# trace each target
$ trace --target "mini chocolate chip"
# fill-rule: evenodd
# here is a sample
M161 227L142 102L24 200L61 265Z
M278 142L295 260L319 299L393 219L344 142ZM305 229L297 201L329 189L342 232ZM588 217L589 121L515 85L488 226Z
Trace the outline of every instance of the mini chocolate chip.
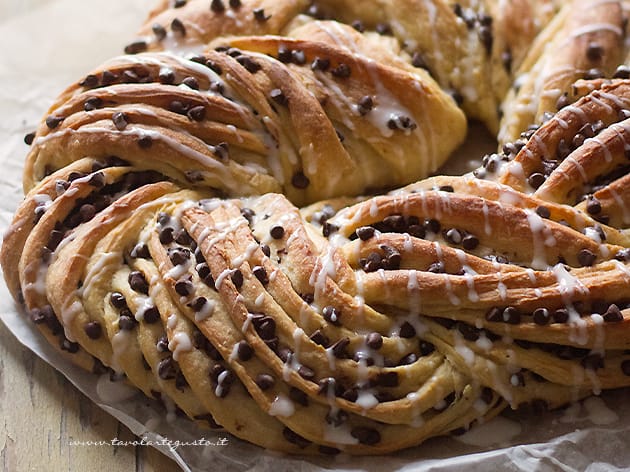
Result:
M365 27L361 21L357 19L357 20L352 21L351 26L356 30L362 33L365 31Z
M317 329L310 337L310 340L317 344L322 346L325 348L327 348L329 344L329 339L323 334L321 330Z
M204 120L206 115L206 109L203 105L199 105L189 109L187 113L188 118L194 121L200 122Z
M159 239L161 243L165 245L168 244L172 243L174 240L174 229L171 227L164 227L159 233Z
M299 189L303 189L307 188L310 184L310 180L304 173L300 171L301 172L296 172L293 176L291 182L294 187Z
M487 26L481 26L478 31L478 36L486 51L489 55L491 53L493 44L493 38L492 29Z
M222 0L212 0L211 3L210 8L213 12L218 13L223 13L225 10L225 6Z
M196 78L191 76L184 78L181 83L194 90L199 90L199 84Z
M253 10L253 14L255 19L260 22L264 22L270 19L272 15L265 15L264 9L262 8L257 8Z
M143 318L145 322L149 324L153 324L157 322L160 318L160 314L158 309L154 306L151 306L144 311Z
M595 262L597 257L596 256L593 252L587 249L582 249L578 254L578 262L579 262L581 266L592 266Z
M84 110L87 112L92 111L99 108L103 105L103 102L101 98L97 97L89 97L84 103Z
M175 362L172 357L169 356L161 360L158 365L158 376L163 380L167 380L174 379L176 375L177 371L176 367Z
M156 23L152 25L152 30L158 41L162 41L167 36L167 32L165 28L161 25L157 23Z
M416 51L415 53L414 51L412 58L412 62L411 62L414 67L419 68L428 69L428 66L424 57L421 53Z
M619 322L624 320L623 315L619 307L615 304L611 304L606 311L603 317L606 322Z
M139 147L143 149L147 149L151 147L153 143L153 139L148 135L144 135L139 138L137 142L138 142Z
M520 314L515 307L509 306L503 310L502 315L502 321L509 324L519 324L521 318Z
M112 116L112 120L116 128L120 131L122 131L127 127L128 123L128 119L126 114L122 112L115 112Z
M401 326L399 330L399 336L402 338L411 338L415 336L416 335L416 331L412 324L408 322L404 322Z
M376 332L371 332L373 333L368 334L366 338L366 342L367 346L373 349L377 350L381 348L383 344L383 340L382 336L378 333Z
M462 246L467 250L473 250L478 247L479 243L479 241L477 237L469 234L465 236L462 240Z
M454 244L460 244L462 241L462 235L460 231L455 228L448 229L445 235L445 238L449 243Z
M260 64L250 57L249 56L241 55L236 58L237 62L243 66L247 71L253 74L259 71L261 68Z
M624 262L629 262L630 260L630 248L620 249L615 255L614 258L617 260Z
M184 264L190 260L191 252L189 249L179 247L168 249L168 255L171 262L174 266L176 266Z
M308 381L314 381L315 377L315 372L310 368L304 365L301 365L298 369L297 371L300 376L304 379Z
M546 177L541 173L534 173L529 176L528 181L529 185L535 189L537 189L545 183Z
M182 36L186 36L186 29L183 23L179 18L176 18L172 20L171 24L171 28L173 32L178 34Z
M239 289L243 286L244 278L242 272L238 269L236 269L231 275L230 277L232 282L235 286L238 290Z
M629 79L630 77L630 66L628 66L624 64L623 64L619 66L618 66L614 74L613 73L613 78L618 79Z
M261 250L266 257L270 257L271 252L269 246L264 244L261 244L260 249L261 247Z
M272 90L271 89L270 95L269 95L272 100L278 104L283 106L287 106L288 104L288 100L286 96L284 94L281 89L277 88Z
M255 319L253 321L254 326L261 339L266 340L272 340L275 336L276 324L274 319L267 316L262 316L259 320Z
M420 352L422 356L426 356L434 352L435 350L435 346L431 343L427 341L421 340L420 339L419 346Z
M311 441L302 437L287 427L283 428L283 435L286 440L291 443L294 444L303 449L311 444Z
M46 118L45 122L49 129L53 129L57 128L64 118L53 116L51 115Z
M228 159L229 157L229 147L228 143L224 142L220 142L214 147L214 151L218 158L224 161Z
M492 322L499 322L503 321L502 315L502 311L501 309L497 307L493 307L486 313L485 317L487 321Z
M90 339L95 340L101 337L102 333L102 326L97 322L91 321L93 322L89 322L84 325L84 330L86 334Z
M146 42L147 41L142 40L137 40L127 45L124 49L125 54L136 54L147 51L148 46Z
M553 314L553 321L556 323L565 323L568 321L569 315L568 311L564 308L560 308L556 310L555 310Z
M107 70L102 73L101 77L101 81L102 85L108 85L114 83L119 78L117 75L110 71Z
M30 132L24 136L24 140L25 144L30 145L28 146L32 145L33 142L36 134L35 132Z
M340 318L340 314L337 309L332 306L327 306L322 309L322 314L325 320L334 325L337 326L341 325Z
M587 211L590 215L597 215L601 213L602 209L602 208L601 204L599 200L593 197L590 197L587 201L586 207Z
M126 315L121 315L118 321L118 325L120 330L129 331L134 329L137 323L137 322L132 316Z
M69 341L68 339L64 337L61 342L60 345L61 349L70 353L75 353L79 351L80 346L78 343Z
M327 71L330 66L330 60L324 58L316 57L312 63L311 64L311 69L314 70Z
M120 309L125 308L127 307L126 300L125 296L121 293L117 292L113 292L110 296L110 302L115 308Z
M351 71L350 67L346 64L345 63L341 63L336 67L331 70L332 75L339 78L346 78L350 76L351 75Z
M272 238L277 240L282 239L285 233L285 231L283 227L279 225L274 225L270 230L270 234Z
M324 222L323 226L322 227L322 232L323 236L327 238L331 235L339 230L339 226L332 224L328 222Z
M255 266L252 270L252 271L255 276L260 282L261 284L266 285L269 283L269 279L265 268L261 266Z
M390 25L386 23L377 23L376 27L375 28L377 32L381 35L392 35L393 33L392 29Z
M188 304L188 306L196 312L201 312L204 308L207 303L207 299L205 297L201 296L200 297L196 297L193 301Z
M273 387L275 383L275 378L268 374L258 374L255 381L257 386L262 390L264 391L268 390Z
M253 356L254 352L253 348L246 341L242 340L237 345L237 352L238 358L242 361L246 361L250 360Z
M131 288L135 291L145 294L149 294L149 286L145 277L143 273L139 271L132 271L128 277L128 282Z
M597 43L592 42L589 43L587 48L586 53L587 58L591 61L596 62L600 61L603 57L604 51L603 47Z
M340 339L331 346L331 349L335 357L342 359L347 357L346 349L350 343L350 339L347 337L345 337Z
M536 324L541 325L545 325L549 323L551 316L548 309L543 307L539 308L537 308L533 313L533 319Z
M542 218L546 218L546 219L550 218L551 214L549 208L545 206L541 205L536 208L536 213Z
M359 101L358 106L358 110L361 116L366 115L369 111L373 110L374 102L371 96L367 95L362 97Z
M97 76L92 74L88 74L83 80L79 82L79 85L88 88L93 88L97 86L98 86L99 80Z
M182 296L188 296L192 294L194 290L194 288L193 283L189 280L184 279L177 281L175 285L175 289L178 294Z
M432 219L428 219L424 221L424 226L425 230L432 232L437 234L440 230L441 229L441 225L438 220Z
M380 433L376 430L371 428L363 427L356 427L351 430L351 435L359 441L359 443L366 445L374 445L380 442L381 438Z
M236 9L240 8L242 6L241 1L242 0L229 0L229 4L231 8Z
M159 80L161 84L168 85L172 85L175 81L175 74L172 70L164 68L162 69L161 69L158 76L158 80Z
M364 227L359 227L356 231L357 236L363 241L367 241L373 237L375 233L375 229L373 227L369 226L362 226Z

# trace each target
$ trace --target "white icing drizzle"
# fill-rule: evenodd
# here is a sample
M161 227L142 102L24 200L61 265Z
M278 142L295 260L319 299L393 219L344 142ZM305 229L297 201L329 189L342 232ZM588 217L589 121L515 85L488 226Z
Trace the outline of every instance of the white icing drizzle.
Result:
M267 413L271 416L291 417L295 412L295 406L291 400L283 394L281 393L276 396L269 409Z
M201 310L195 313L194 318L197 323L201 322L207 319L212 316L216 307L216 301L209 299L207 299L206 303L202 306Z
M111 381L110 374L106 373L99 376L96 385L96 392L101 401L109 403L119 403L128 400L137 394L138 390L130 386L125 382L121 380L117 381Z
M187 333L182 331L174 334L168 345L169 350L173 353L172 355L174 360L177 361L179 360L179 356L183 353L192 351L193 345L191 340Z

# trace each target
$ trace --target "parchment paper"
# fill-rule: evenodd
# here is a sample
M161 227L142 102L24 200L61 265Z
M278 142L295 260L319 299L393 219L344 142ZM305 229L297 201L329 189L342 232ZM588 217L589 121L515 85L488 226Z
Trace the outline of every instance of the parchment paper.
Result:
M620 390L574 405L566 412L552 412L536 418L510 412L467 433L462 440L482 445L473 447L453 438L434 438L419 447L390 456L359 458L341 455L335 458L306 458L282 456L245 443L226 434L199 430L191 422L179 418L169 423L160 407L138 393L132 401L107 404L100 399L96 391L97 377L82 371L60 358L13 304L4 283L0 283L0 318L20 341L52 366L60 371L79 389L140 436L157 442L161 437L183 442L203 437L211 442L227 437L228 445L220 447L157 447L174 459L185 470L229 470L318 471L322 470L419 471L490 471L494 470L589 471L630 470L630 390ZM3 2L0 14L0 36L3 40L0 65L0 229L4 233L22 196L21 183L22 162L28 150L22 137L34 128L56 95L69 84L79 79L102 61L119 53L141 23L154 0L112 0L105 2L78 0L49 0L30 12L7 17L8 13L23 10ZM458 163L447 165L449 174L459 169L470 170L488 145L479 129L475 127L473 143L459 153Z

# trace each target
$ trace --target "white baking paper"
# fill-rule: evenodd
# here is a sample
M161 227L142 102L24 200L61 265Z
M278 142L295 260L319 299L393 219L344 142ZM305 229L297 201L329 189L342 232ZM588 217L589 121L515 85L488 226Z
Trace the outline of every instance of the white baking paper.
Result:
M185 470L241 471L245 470L278 471L364 470L375 471L531 471L597 471L630 470L630 390L623 389L581 402L565 410L534 418L508 411L498 418L473 429L461 438L435 438L418 447L389 456L373 457L300 458L282 456L243 442L224 433L196 429L193 423L180 418L168 423L165 413L158 405L136 393L131 402L105 403L99 397L97 391L98 376L88 374L64 361L14 306L5 285L0 283L0 318L17 338L53 367L62 372L76 387L140 436L155 442L166 437L173 444L204 438L209 441L228 443L223 446L157 447L171 457ZM0 11L0 35L3 40L0 65L0 230L5 231L22 196L21 185L22 163L27 151L22 137L34 128L54 98L66 85L78 80L105 59L118 54L140 24L154 0L112 0L105 2L78 0L32 1L40 6L26 13L18 0L2 0ZM447 165L448 172L472 169L488 146L478 129L473 133L475 141L459 152L456 163Z

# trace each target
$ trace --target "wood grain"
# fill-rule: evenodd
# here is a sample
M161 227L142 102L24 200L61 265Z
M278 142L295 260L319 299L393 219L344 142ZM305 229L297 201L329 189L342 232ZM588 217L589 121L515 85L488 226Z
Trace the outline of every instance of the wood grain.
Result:
M75 446L69 444L70 441L109 441L114 438L130 441L135 438L128 428L106 413L76 389L58 372L40 359L17 341L4 325L0 322L0 416L3 420L0 424L0 464L2 472L38 471L44 470L73 472L117 470L151 472L155 471L166 472L181 470L175 463L151 447Z

